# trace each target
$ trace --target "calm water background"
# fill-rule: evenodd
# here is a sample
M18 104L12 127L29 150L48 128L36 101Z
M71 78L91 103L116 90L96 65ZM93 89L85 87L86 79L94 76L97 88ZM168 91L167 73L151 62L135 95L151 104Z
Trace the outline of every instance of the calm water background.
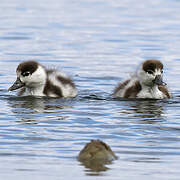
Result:
M0 0L0 74L1 78L0 87L0 179L5 180L28 179L76 179L80 180L89 179L121 179L125 180L136 179L179 180L180 173L179 169L180 161L180 86L179 82L180 74L180 1L174 0L158 0L154 1L132 0L113 0L109 1L101 0L33 0L29 1L19 0ZM48 98L16 97L16 94L7 92L8 87L15 81L15 70L20 61L34 59L49 67L55 67L62 70L73 78L77 86L79 93L78 97L66 100L62 99ZM112 91L118 82L129 77L143 59L155 58L162 60L165 66L164 77L174 97L172 100L156 101L115 100L111 98ZM79 152L90 139L100 139L109 144L119 158L111 164L107 165L106 171L96 172L83 166L76 158Z

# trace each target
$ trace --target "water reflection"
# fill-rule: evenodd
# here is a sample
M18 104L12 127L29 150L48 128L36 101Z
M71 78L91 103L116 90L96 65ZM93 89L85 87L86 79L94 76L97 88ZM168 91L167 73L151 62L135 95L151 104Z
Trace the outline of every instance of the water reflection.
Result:
M70 106L71 100L67 99L56 98L40 97L26 96L24 97L12 97L8 98L8 103L11 108L16 109L18 108L23 109L34 110L34 112L41 112L54 110L59 109L72 108L71 104ZM13 112L16 113L16 111ZM23 112L24 111L20 112L23 113Z
M167 104L167 101L165 100L138 100L136 99L128 100L126 98L125 103L126 106L123 107L123 113L125 113L129 114L130 117L134 119L134 118L137 119L143 123L151 124L154 123L164 121L164 109ZM122 99L121 100L122 102ZM124 102L124 99L123 100Z
M23 113L21 114L27 113L29 114L39 112L43 112L45 108L44 100L43 98L39 98L28 96L24 97L12 97L8 98L8 103L11 108L12 108L12 112L16 114L17 113Z
M82 165L86 168L87 168L85 171L87 176L88 175L101 175L101 172L109 170L109 168L105 165L109 164L113 164L109 162L110 163L104 163L97 160L90 160L92 161L85 160L87 161L82 161L81 164Z
M38 123L33 119L37 119L37 115L39 117L43 113L47 114L46 115L43 119L48 120L65 120L67 117L63 115L60 114L63 113L65 109L71 109L74 107L70 105L73 101L74 100L56 98L38 97L27 96L25 97L11 97L7 98L8 105L16 118L20 119L22 123L29 123L33 124Z
M164 107L165 103L162 102L157 100L146 100L144 101L135 101L135 104L131 106L132 108L135 112L134 117L139 118L141 118L144 123L148 123L149 124L154 123L158 121L163 121L164 117L163 119Z

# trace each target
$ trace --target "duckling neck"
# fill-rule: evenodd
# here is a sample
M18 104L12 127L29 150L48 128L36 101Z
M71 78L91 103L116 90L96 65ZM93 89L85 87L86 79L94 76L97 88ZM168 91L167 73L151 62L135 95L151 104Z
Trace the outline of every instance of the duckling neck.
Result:
M158 90L158 85L154 84L155 85L145 85L141 84L142 88L143 89L144 89L150 92L153 92Z
M140 97L143 98L147 98L162 99L163 97L163 95L161 91L159 90L158 85L154 84L153 86L149 86L141 84L142 88L141 92L137 95Z
M38 84L38 86L30 87L27 88L28 94L36 96L44 96L43 92L45 85L45 83L41 83L43 84Z

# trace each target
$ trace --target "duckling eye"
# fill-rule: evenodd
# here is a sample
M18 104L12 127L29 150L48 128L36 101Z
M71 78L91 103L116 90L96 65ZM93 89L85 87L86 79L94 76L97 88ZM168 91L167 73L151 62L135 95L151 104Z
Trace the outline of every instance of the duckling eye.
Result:
M29 76L30 74L30 72L28 71L24 72L23 71L22 76Z
M155 73L151 70L147 70L147 71L148 74L152 74Z

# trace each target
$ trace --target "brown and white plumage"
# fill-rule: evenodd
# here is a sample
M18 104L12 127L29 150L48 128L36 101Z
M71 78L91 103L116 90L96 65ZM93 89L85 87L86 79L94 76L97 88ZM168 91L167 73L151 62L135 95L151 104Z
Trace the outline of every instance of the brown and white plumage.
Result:
M77 91L75 85L71 79L69 77L62 73L55 70L51 70L47 69L36 61L26 61L19 64L16 71L17 75L17 79L13 85L9 88L9 91L14 91L12 90L20 89L19 93L18 93L20 96L25 95L41 96L58 97L74 97L77 95Z
M143 98L160 99L171 98L171 95L168 90L165 83L164 83L162 79L163 69L163 65L161 61L157 60L147 60L142 63L140 67L136 73L132 78L125 81L119 84L115 89L113 93L114 98L115 97L132 98Z

